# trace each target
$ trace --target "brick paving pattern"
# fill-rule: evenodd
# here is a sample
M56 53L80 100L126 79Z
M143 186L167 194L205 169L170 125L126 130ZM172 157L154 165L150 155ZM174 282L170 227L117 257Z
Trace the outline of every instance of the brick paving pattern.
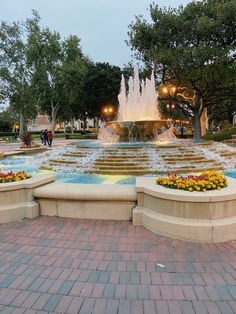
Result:
M171 314L184 313L188 314L221 313L227 314L236 313L236 241L218 244L195 244L169 239L152 233L139 226L134 226L129 222L67 219L65 218L41 217L36 219L0 225L0 313L83 313L136 314L143 313L150 314L154 313Z

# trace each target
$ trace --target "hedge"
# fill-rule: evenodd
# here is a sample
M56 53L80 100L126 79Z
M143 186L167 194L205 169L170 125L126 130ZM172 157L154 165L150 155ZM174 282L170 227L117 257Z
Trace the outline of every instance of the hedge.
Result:
M224 130L214 133L210 133L203 137L203 139L207 140L211 140L220 142L226 140L231 139L233 134L236 134L236 128L232 129Z

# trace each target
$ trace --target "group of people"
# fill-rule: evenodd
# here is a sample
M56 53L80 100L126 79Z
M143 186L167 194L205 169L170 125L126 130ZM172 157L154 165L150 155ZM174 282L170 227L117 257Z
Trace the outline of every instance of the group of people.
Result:
M53 136L52 131L45 129L46 130L41 130L40 135L41 143L45 145L47 145L48 144L50 148L52 144Z

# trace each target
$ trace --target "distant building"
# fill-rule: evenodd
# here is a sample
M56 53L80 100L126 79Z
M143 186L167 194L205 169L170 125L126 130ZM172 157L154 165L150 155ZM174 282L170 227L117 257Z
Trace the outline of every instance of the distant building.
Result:
M28 121L27 126L27 131L32 132L39 131L52 128L51 127L51 123L48 116L46 115L36 115L38 116L34 119Z
M31 132L35 132L47 129L50 130L51 128L51 123L49 117L46 115L37 115L36 119L29 120L27 124L27 131ZM87 119L85 129L87 129L96 128L101 126L101 121L98 121L94 119ZM80 120L75 120L73 124L74 130L83 130L84 128L84 122ZM55 127L55 131L64 131L65 123L63 122L57 122ZM66 127L71 127L72 125L70 122L66 123Z

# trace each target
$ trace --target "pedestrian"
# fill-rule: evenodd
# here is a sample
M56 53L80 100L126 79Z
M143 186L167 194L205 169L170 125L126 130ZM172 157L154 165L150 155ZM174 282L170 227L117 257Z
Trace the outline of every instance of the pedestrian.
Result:
M47 137L49 139L47 139L49 147L51 147L52 143L53 137L52 131L49 131Z
M43 140L44 138L44 144L46 147L46 145L48 141L48 133L47 129L45 129L43 134L44 136Z
M41 130L40 133L40 139L42 144L44 144L44 130Z

